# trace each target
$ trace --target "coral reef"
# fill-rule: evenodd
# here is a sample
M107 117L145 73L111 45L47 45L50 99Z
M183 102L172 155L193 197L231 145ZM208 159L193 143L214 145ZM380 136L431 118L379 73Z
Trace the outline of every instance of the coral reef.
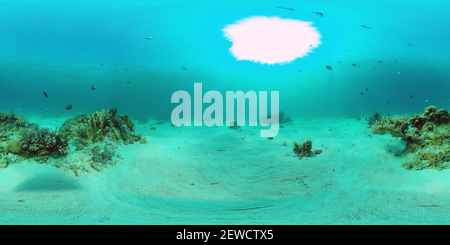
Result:
M8 113L4 113L0 111L0 131L9 130L13 128L26 127L30 124L30 121L26 118L20 115L18 115L13 112Z
M3 151L5 150L0 149L0 170L1 168L5 168L7 167L11 164L16 163L20 161L20 157L16 155L12 154L7 154Z
M416 114L412 116L395 116L392 118L387 118L383 117L371 127L372 133L377 134L389 133L393 136L401 139L406 142L406 148L400 153L396 153L395 156L398 156L402 154L406 155L406 161L401 165L407 169L417 170L426 169L443 169L450 168L450 117L449 112L445 109L436 110L435 106L426 107L422 115Z
M91 167L97 171L99 171L103 170L106 166L111 165L115 165L115 162L113 162L113 159L115 155L115 149L113 145L108 143L104 146L103 152L100 153L100 147L95 147L92 151L93 154L91 163Z
M22 135L19 140L21 148L21 151L11 152L17 154L21 153L25 153L34 157L39 157L48 156L53 153L56 156L60 156L67 155L69 151L68 139L61 135L62 134L57 134L57 129L54 130L56 131L52 131L48 128L30 127L22 130Z
M299 159L301 159L303 157L309 157L312 149L312 141L309 140L300 145L296 142L293 142L293 151L297 154L299 155Z
M379 120L374 123L371 128L372 133L377 134L382 134L389 133L394 137L399 137L406 141L406 133L408 129L409 125L410 117L406 116L400 116L402 117L395 115L397 116L395 116L391 118L383 117Z
M371 126L378 121L379 121L383 118L383 114L378 112L375 112L373 116L369 117L368 124L370 126Z
M134 131L134 125L127 115L116 115L118 109L114 108L108 111L103 110L100 112L95 112L90 116L84 115L80 115L73 119L66 120L60 130L61 134L73 139L86 145L105 140L108 136L116 140L122 140L125 145L134 143L135 142L146 143L146 139L141 135L136 135Z
M45 163L68 170L72 170L78 176L78 169L87 172L96 171L100 171L109 165L115 165L120 159L115 151L116 145L131 144L138 141L142 144L147 143L146 139L142 134L136 135L133 122L129 119L127 115L117 115L117 109L115 108L108 111L103 110L95 113L89 116L85 115L80 115L74 118L66 120L61 128L52 130L46 127L40 128L38 124L31 123L25 117L12 113L4 113L0 112L0 168L3 168L22 159L32 159L40 163ZM72 140L76 147L75 151L69 156L69 142ZM102 151L99 150L100 144L105 144Z

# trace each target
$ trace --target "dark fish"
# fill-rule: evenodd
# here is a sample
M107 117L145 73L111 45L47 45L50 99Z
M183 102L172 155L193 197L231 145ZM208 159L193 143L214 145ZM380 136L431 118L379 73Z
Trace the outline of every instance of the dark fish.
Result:
M95 90L97 87L94 85L93 84L91 90Z
M45 97L48 98L48 96L46 92L45 91L43 92Z
M128 72L128 70L129 69L125 68L125 71Z
M363 95L362 91L361 94L362 95Z
M410 94L410 98L413 98L412 94L411 96Z
M441 84L441 81L438 82Z
M319 12L316 12L316 15L319 17L323 17L323 13Z
M325 67L329 70L333 70L331 66L327 66Z
M365 87L365 91L368 91L370 89L366 88Z
M128 84L131 84L129 83L131 82L127 81Z
M357 120L360 121L362 119L358 117Z
M298 72L301 72L301 70L298 70Z
M389 102L386 103L389 105Z
M361 25L361 27L368 29L372 29L372 28L367 26Z
M394 61L397 62L397 60Z
M381 61L379 61L379 63L384 63Z
M294 11L296 10L292 8L280 7L274 7L276 8L285 10Z
M412 44L408 43L409 46L414 46Z
M186 70L188 69L184 67L181 69Z
M336 62L339 63L340 63L340 61Z
M355 64L351 64L351 66L357 66L357 63L353 63Z
M69 103L65 109L68 110L72 109L74 107L70 104Z
M103 66L103 64L100 65Z
M142 37L149 40L153 40L153 38L152 37L148 37L144 36Z

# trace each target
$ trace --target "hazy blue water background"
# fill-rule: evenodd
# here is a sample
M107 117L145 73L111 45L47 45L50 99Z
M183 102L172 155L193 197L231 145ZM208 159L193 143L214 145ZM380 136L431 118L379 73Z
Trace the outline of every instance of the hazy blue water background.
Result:
M117 106L120 112L131 116L168 118L175 105L170 103L170 97L176 90L185 90L193 94L193 82L203 82L203 92L210 90L224 91L229 90L280 91L280 108L292 117L368 116L376 111L394 114L421 113L424 107L431 104L441 107L448 107L450 102L448 62L449 52L449 3L444 1L214 1L12 1L0 0L0 111L18 110L25 115L48 116L74 116L78 112L89 114L103 108L107 109ZM322 44L309 56L284 65L262 65L247 61L236 61L228 51L232 44L223 37L222 27L249 16L272 16L311 21L322 35ZM311 11L324 12L324 18L317 17ZM280 10L277 6L294 8L295 11ZM68 103L75 107L70 112L64 109ZM151 36L155 40L145 40L142 36ZM333 71L325 70L326 65L333 66ZM47 100L43 95L43 90L50 94ZM90 90L91 84L99 88L95 91ZM358 63L361 67L351 67L351 63ZM371 26L370 30L359 25Z

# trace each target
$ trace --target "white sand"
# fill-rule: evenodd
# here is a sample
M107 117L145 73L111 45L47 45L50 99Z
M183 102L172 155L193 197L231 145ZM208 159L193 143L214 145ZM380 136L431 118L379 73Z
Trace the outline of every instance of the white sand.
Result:
M123 159L121 163L96 173L79 173L78 177L71 171L66 172L53 166L24 161L0 170L0 224L446 224L450 223L448 204L450 200L450 170L439 171L433 170L409 171L401 167L402 158L393 156L395 152L404 148L404 143L387 135L373 135L369 137L370 132L365 121L337 119L322 121L297 121L292 125L286 125L273 140L259 137L260 127L243 127L241 132L224 127L170 127L170 123L155 126L157 130L150 130L151 121L145 125L137 125L136 132L146 135L148 143L122 146L117 149ZM312 139L314 148L324 149L322 154L299 160L292 151L293 140L300 143ZM45 119L37 121L41 127L59 127L65 119Z

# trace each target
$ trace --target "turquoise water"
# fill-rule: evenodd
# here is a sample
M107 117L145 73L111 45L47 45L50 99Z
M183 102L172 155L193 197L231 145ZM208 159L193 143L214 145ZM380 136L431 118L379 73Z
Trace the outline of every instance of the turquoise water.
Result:
M165 116L174 108L169 99L175 90L193 91L193 82L202 82L204 91L214 90L221 91L231 90L280 91L280 105L284 111L297 116L317 116L369 114L377 110L395 113L407 113L422 112L426 98L438 107L448 106L448 75L445 71L449 50L446 41L449 35L446 30L448 5L443 1L420 2L400 1L335 1L303 1L299 2L243 1L228 3L224 1L73 1L1 1L1 19L4 24L0 26L2 51L1 96L3 111L20 109L25 114L44 113L43 108L48 108L51 115L75 115L76 111L93 112L101 108L117 107L127 111L130 115ZM286 65L262 65L247 61L237 61L228 51L231 45L222 32L224 26L251 16L275 16L312 22L322 36L322 44L310 55ZM98 87L96 96L92 96L90 88L93 83ZM296 11L277 9L277 5L289 6ZM326 13L322 18L310 13L314 11ZM75 108L68 112L63 108L70 103ZM44 99L42 90L50 94L50 99ZM330 73L324 68L329 65L335 68ZM145 40L142 36L151 36L155 40ZM353 62L360 64L359 70L352 66ZM371 90L360 96L366 87ZM359 25L371 26L370 30ZM296 108L302 104L301 112Z
M448 1L409 1L404 0L358 1L349 0L333 1L122 1L34 1L0 0L0 112L13 111L34 120L60 118L59 123L69 118L117 107L120 114L128 114L133 121L164 120L169 130L170 115L175 106L170 100L174 92L182 90L194 95L194 83L203 83L203 92L215 90L225 96L225 91L279 91L280 110L298 122L305 120L353 120L366 118L379 111L386 115L422 113L425 107L433 104L438 108L448 108L450 104L450 74L447 67L450 62ZM9 223L102 223L153 224L168 223L197 224L201 223L248 224L310 224L345 223L368 224L393 223L447 223L446 219L436 220L434 210L403 219L402 213L409 211L399 203L393 211L368 214L364 201L358 201L355 208L357 214L333 215L334 208L319 209L321 203L332 203L339 199L339 194L314 196L313 193L297 195L283 191L264 197L264 192L274 187L261 187L253 197L226 200L231 194L213 201L200 197L201 185L192 198L187 198L189 191L182 195L139 195L139 191L123 194L128 203L119 206L124 209L136 209L148 215L125 216L112 208L104 218L77 214L74 210L66 221L62 215L34 217L28 212L16 212L0 214L0 222ZM321 44L308 55L285 64L263 64L245 60L237 60L229 50L233 43L225 37L223 30L226 26L253 16L268 16L309 22L321 34ZM158 135L153 137L149 127L144 123L136 129L137 133L143 132L150 146L156 141L151 137L171 139L174 146L163 148L181 155L176 136ZM189 155L179 161L191 161L204 170L202 165L216 162ZM16 186L1 199L5 208L15 192L28 191ZM227 156L227 165L242 160L241 154L256 154L236 150L236 156ZM345 161L337 155L327 157L325 162L336 166ZM208 147L209 133L192 136L204 141L198 147ZM284 161L279 159L264 163L264 169L275 168ZM0 182L11 178L8 168L0 169ZM329 147L339 145L339 137L329 136L327 143ZM361 136L370 132L366 127L356 127ZM289 149L295 137L280 133L288 140ZM354 161L368 161L381 156L377 155ZM256 171L250 174L252 180L263 174ZM265 160L244 157L248 163ZM395 167L400 165L391 155L389 159ZM353 142L368 144L363 139L356 137ZM349 204L338 203L338 211L343 209ZM257 182L248 182L244 188L249 188ZM342 128L339 123L329 126L337 129ZM220 176L224 170L213 168ZM92 201L92 210L100 209ZM74 107L70 110L64 109L69 104ZM313 12L324 13L322 18ZM418 191L418 196L429 196ZM128 146L122 146L125 155ZM101 171L95 175L102 179ZM171 175L167 181L177 179ZM89 205L81 210L90 210ZM237 190L230 187L229 192Z

